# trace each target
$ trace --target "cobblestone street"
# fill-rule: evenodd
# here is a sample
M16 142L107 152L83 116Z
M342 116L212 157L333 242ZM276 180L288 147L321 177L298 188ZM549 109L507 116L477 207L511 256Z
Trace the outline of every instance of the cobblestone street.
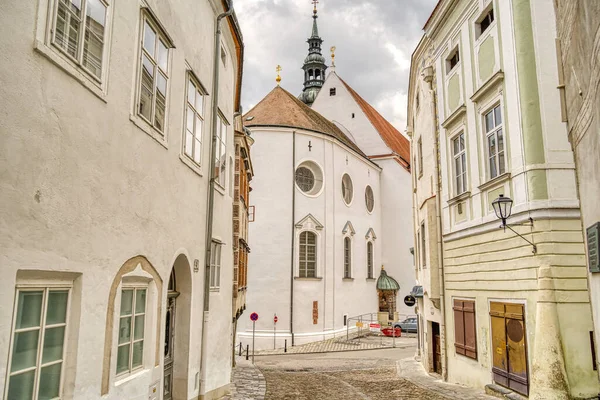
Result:
M413 400L427 399L436 400L454 399L469 400L478 400L493 399L480 391L456 385L445 383L425 373L419 363L413 359L416 342L416 338L402 338L395 343L398 347L363 351L295 353L284 355L256 356L254 366L243 358L239 358L238 365L234 371L232 394L226 399L233 400L293 400L339 399L360 400ZM308 348L315 350L317 346L314 344Z

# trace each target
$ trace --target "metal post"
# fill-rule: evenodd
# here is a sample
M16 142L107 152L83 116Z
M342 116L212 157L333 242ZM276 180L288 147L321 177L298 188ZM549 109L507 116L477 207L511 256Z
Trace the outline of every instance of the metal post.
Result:
M249 346L247 343L246 352L246 360L250 359L249 358Z
M394 325L392 323L392 328L393 344L393 348L397 347L396 346L395 341L395 329L396 329Z
M284 353L287 353L287 339L285 339L284 342Z
M240 342L239 345L239 356L243 355L242 354L242 342Z
M274 344L273 348L275 351L276 347L276 323L274 318L274 331L273 346ZM276 315L275 316L276 318Z
M350 322L348 318L346 319L347 333L347 342L349 339L349 324Z
M252 364L254 364L254 360L255 346L255 321L253 321L253 331L252 350L253 348L252 357Z

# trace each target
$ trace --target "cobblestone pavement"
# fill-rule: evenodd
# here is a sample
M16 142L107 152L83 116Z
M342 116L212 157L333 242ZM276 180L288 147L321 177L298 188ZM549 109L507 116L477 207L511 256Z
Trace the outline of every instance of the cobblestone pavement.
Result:
M370 336L358 339L354 339L348 340L344 337L333 338L328 340L310 343L292 347L288 347L286 354L283 348L272 350L266 350L256 351L255 354L260 356L267 355L300 354L316 353L339 352L361 350L369 350L390 348L394 347L394 341L396 347L406 346L408 342L412 346L416 341L416 335L405 334L401 337L395 339L382 336Z
M304 353L256 357L256 367L242 357L237 359L238 363L233 375L232 394L225 399L231 400L326 400L336 399L351 400L445 400L451 399L472 400L486 400L495 398L486 395L481 391L446 383L425 373L420 363L414 360L416 338L406 338L403 342L397 343L397 347L367 351L322 353Z

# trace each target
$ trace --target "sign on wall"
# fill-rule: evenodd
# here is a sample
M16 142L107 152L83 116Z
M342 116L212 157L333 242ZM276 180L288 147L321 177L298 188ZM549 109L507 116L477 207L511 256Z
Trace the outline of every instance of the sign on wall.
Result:
M313 324L317 324L318 322L318 301L313 301L313 308L312 312L313 318Z
M589 272L600 272L600 222L596 222L595 224L587 228L587 244L588 252Z

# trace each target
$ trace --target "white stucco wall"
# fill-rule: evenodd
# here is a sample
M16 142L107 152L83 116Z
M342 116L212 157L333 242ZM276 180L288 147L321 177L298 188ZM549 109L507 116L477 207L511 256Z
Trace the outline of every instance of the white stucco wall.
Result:
M365 236L371 227L376 232L374 264L374 278L378 276L377 266L381 264L381 248L382 238L380 192L380 168L323 135L297 130L296 135L296 165L310 159L322 168L324 179L322 192L318 196L309 197L295 187L292 157L292 130L279 128L250 128L255 142L252 150L255 175L252 184L252 203L256 208L256 220L249 225L250 246L252 253L249 260L247 305L248 315L240 320L238 330L238 342L251 344L252 326L248 316L252 312L258 312L256 349L273 347L273 315L277 313L277 347L282 347L286 338L291 346L290 327L290 295L292 212L292 189L296 192L294 222L299 223L310 214L323 228L314 230L318 236L317 279L294 279L294 323L295 345L345 333L343 322L344 313L350 317L366 313L377 313L376 279L367 280ZM356 232L352 237L352 280L343 280L343 229L349 220ZM350 206L344 204L341 193L341 178L347 172L353 180L354 197ZM375 195L375 209L369 215L364 200L365 185L371 185ZM318 301L318 323L313 325L312 313L313 301ZM301 230L294 227L295 243L295 259L298 255L298 235ZM294 276L298 276L296 259L294 261ZM308 148L309 140L312 148Z
M175 260L182 253L189 262L190 293L182 294L181 299L189 299L190 332L186 344L177 343L176 363L186 363L190 378L176 389L177 398L194 398L200 393L195 374L199 373L208 167L204 167L202 176L181 161L186 72L190 67L206 88L211 92L214 18L221 9L214 10L210 2L168 2L151 0L147 2L173 40L176 49L171 50L165 141L161 144L129 119L134 110L138 64L140 2L111 2L106 58L105 91L88 89L92 81L82 73L73 77L67 71L77 71L46 40L47 0L19 2L3 6L0 22L12 35L0 40L0 48L11 56L0 59L4 113L0 121L1 173L0 186L0 251L3 275L0 305L0 359L8 360L17 270L63 271L80 274L74 283L82 295L73 295L71 309L78 311L67 340L74 364L67 365L67 379L73 383L65 386L65 398L97 399L101 397L101 383L109 289L116 273L126 260L138 255L146 257L162 278L164 292L149 297L147 327L145 370L115 384L116 345L113 340L109 392L105 399L146 399L153 383L162 391L163 363L154 358L156 341L163 352L166 285ZM222 388L230 382L231 288L231 196L216 193L214 235L225 242L222 252L221 291L211 294L206 392ZM237 68L232 37L226 27L222 41L228 52L228 66L221 71L220 108L229 122L233 122L233 100ZM209 143L210 121L210 95L205 101L204 143ZM6 387L6 361L0 363L0 387ZM161 307L160 335L156 338L156 309L152 303ZM233 132L230 128L226 153L233 156ZM199 260L201 270L195 274L191 267L195 259ZM203 159L207 165L209 148L203 147Z

